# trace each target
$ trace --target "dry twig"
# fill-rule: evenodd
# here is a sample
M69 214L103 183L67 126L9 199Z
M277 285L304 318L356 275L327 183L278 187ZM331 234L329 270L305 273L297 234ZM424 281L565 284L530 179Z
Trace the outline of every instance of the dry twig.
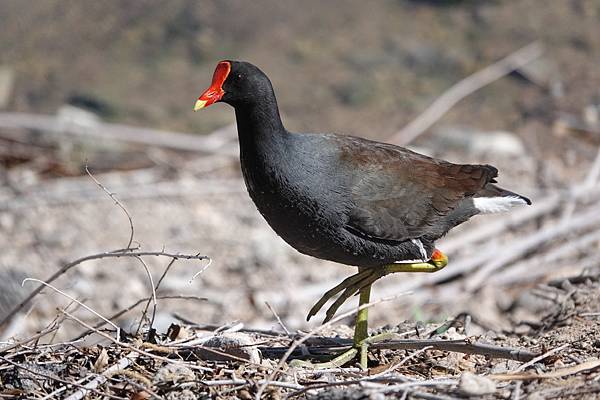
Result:
M430 127L462 99L485 86L533 61L541 56L543 51L541 44L538 42L533 42L491 65L465 78L454 85L434 101L423 113L402 129L390 137L389 141L393 143L402 144L409 143Z

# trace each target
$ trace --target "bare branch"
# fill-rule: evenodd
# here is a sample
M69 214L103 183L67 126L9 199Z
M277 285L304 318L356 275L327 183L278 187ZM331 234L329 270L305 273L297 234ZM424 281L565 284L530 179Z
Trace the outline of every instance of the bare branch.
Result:
M115 194L110 191L96 179L90 171L87 164L85 166L85 170L88 175L115 203L125 214L129 222L130 230L130 235L129 240L127 244L126 249L130 249L133 241L134 233L134 228L133 221L131 216L125 207L118 199Z
M491 65L465 78L457 83L445 92L432 103L423 113L402 129L389 138L390 143L402 144L409 143L430 127L462 99L485 86L503 77L540 57L543 52L543 48L539 42L533 42Z

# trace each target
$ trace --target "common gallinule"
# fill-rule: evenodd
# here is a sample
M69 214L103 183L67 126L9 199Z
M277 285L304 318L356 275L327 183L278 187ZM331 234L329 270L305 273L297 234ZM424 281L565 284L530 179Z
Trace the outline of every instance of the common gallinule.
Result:
M433 272L447 266L447 257L434 247L434 242L453 228L476 214L502 212L516 205L531 204L529 199L494 185L497 169L489 165L462 165L431 158L394 145L344 135L295 133L286 130L281 120L274 92L270 80L259 68L247 62L221 61L216 67L210 87L199 97L194 107L195 111L217 102L224 102L234 107L239 138L241 168L248 191L258 210L274 230L289 244L302 253L323 259L359 267L359 272L326 293L310 311L308 317L314 316L327 300L341 293L326 313L326 320L330 319L345 300L359 292L359 305L369 303L371 284L385 275L396 272ZM324 366L339 365L352 359L360 351L361 366L366 367L366 345L372 342L367 333L367 309L363 308L357 314L353 348Z

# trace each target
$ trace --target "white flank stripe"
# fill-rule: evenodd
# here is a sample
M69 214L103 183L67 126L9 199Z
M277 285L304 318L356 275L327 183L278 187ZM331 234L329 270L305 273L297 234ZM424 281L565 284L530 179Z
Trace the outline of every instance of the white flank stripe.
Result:
M495 213L502 212L506 211L515 206L519 205L523 205L527 204L526 201L521 198L514 196L509 196L507 197L481 197L473 198L474 205L480 212L485 214L490 213Z

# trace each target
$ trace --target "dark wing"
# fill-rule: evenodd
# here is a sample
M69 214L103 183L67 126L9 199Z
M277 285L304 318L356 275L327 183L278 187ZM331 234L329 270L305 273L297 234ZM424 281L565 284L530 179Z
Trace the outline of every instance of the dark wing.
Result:
M373 238L397 241L403 241L424 236L440 237L449 229L445 221L446 217L465 197L472 196L487 184L494 181L497 171L494 167L487 165L464 165L454 164L424 156L396 146L368 141L358 138L347 137L339 139L342 143L342 160L350 164L353 171L350 190L353 203L353 207L350 211L347 227L351 230Z

